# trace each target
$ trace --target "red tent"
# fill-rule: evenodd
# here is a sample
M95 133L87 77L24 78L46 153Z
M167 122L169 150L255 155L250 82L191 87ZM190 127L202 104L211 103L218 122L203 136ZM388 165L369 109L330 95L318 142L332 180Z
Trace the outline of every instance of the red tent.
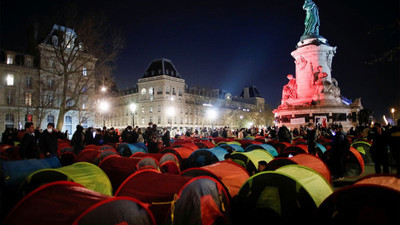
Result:
M34 224L40 225L47 224L67 225L74 224L142 224L155 225L154 218L146 206L137 200L132 198L116 198L98 193L85 188L79 184L68 181L58 181L41 186L22 199L7 216L3 224L7 225Z
M241 187L247 180L249 177L247 170L238 164L231 161L222 161L216 163L198 168L191 168L186 170L181 173L182 176L190 176L194 177L199 176L210 176L220 181L225 186L232 199L238 194Z
M331 173L328 167L323 160L319 158L310 154L301 153L289 158L287 157L279 157L274 159L268 163L268 169L272 170L276 170L282 166L290 164L296 164L305 166L314 170L320 173L328 182L328 183L332 183L331 178Z
M200 220L202 224L212 224L217 221L227 221L222 224L228 224L229 200L224 188L218 181L210 177L197 177L195 178L163 173L152 170L142 170L134 174L127 178L117 191L115 196L127 196L139 199L142 202L150 204L150 208L154 215L158 224L163 224L167 221L174 225L183 224L187 225L198 224Z

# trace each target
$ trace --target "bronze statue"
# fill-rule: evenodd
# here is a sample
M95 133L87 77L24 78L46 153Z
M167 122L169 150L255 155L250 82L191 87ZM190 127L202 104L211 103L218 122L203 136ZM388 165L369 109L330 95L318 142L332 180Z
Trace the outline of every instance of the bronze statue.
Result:
M320 23L318 9L314 2L311 0L305 0L303 7L303 10L306 10L305 26L305 30L303 36L310 35L319 35L319 27Z

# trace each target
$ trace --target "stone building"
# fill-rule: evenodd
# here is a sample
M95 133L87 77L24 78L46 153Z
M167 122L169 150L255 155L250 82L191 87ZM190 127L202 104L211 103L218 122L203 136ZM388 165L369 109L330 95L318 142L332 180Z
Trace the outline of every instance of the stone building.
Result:
M57 123L59 113L60 105L63 101L62 94L62 85L64 85L64 78L60 76L60 71L64 69L57 59L55 49L65 46L65 52L73 51L73 46L67 46L68 42L72 45L73 41L68 41L65 34L70 38L76 37L72 30L55 24L52 30L44 41L38 45L38 56L31 55L12 51L1 51L0 54L0 123L1 133L6 128L11 128L24 129L25 122L33 122L35 126L44 129L49 122ZM77 124L81 124L85 127L96 126L95 121L95 114L94 107L90 104L89 97L94 95L95 87L94 78L92 78L93 69L95 65L95 57L83 53L82 56L73 63L70 63L69 70L68 82L66 86L67 96L65 103L70 109L63 117L64 124L62 130L68 130L70 135L74 132ZM84 93L77 97L76 92Z
M199 129L205 127L215 127L228 126L235 127L232 119L228 121L226 115L235 112L239 112L242 114L253 112L259 112L265 110L265 100L260 96L255 86L245 87L240 96L234 96L227 91L219 89L208 89L195 86L189 87L174 65L169 59L162 58L152 61L134 88L120 91L118 95L113 98L112 102L114 103L113 110L106 115L106 121L105 125L108 127L124 128L134 122L135 126L143 127L147 127L149 122L153 122L160 127L172 127L181 131L188 129ZM237 120L241 119L237 116Z

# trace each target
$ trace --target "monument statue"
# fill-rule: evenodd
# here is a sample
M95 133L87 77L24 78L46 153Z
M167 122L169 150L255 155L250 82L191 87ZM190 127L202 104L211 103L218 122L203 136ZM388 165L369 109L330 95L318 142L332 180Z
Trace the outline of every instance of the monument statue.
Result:
M286 100L292 98L297 98L297 88L296 79L292 76L294 75L291 74L287 75L287 77L289 80L288 84L286 84L283 88L282 96L282 100Z
M338 87L338 83L336 79L335 78L331 78L332 80L332 82L330 82L326 80L323 83L324 89L323 87L323 92L329 95L331 95L335 97L340 97L340 88Z
M305 0L303 7L303 10L306 10L305 26L305 30L303 36L310 35L319 35L319 27L320 23L318 9L314 2L311 0Z
M312 73L314 77L314 79L311 79L315 82L313 84L316 95L317 94L323 93L324 87L325 77L327 77L327 73L323 72L322 70L322 66L318 66L317 68L317 72L314 73L312 69Z

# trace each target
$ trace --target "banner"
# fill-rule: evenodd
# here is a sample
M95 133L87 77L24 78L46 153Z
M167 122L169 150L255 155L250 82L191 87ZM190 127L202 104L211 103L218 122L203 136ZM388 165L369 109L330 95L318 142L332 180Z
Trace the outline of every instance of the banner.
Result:
M293 124L304 124L305 122L305 118L303 117L301 118L294 118L290 120L290 123Z

